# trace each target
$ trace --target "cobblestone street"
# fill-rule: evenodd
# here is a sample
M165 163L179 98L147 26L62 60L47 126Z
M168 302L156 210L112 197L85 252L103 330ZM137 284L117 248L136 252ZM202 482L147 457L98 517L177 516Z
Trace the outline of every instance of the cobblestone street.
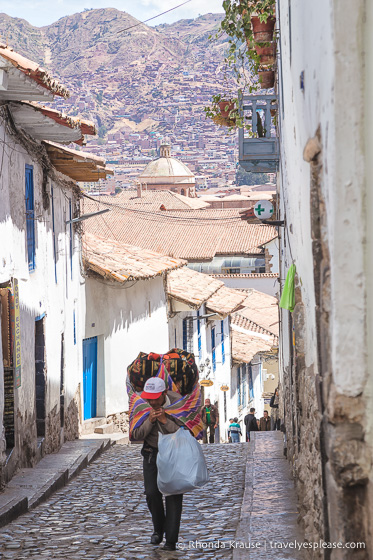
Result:
M0 558L33 559L104 560L177 558L232 558L232 549L211 550L187 549L176 553L166 552L149 544L152 526L143 491L142 460L139 446L115 445L62 490L57 492L46 502L0 530ZM239 519L244 491L246 460L248 449L246 444L228 445L205 445L204 449L212 481L202 489L185 495L184 499L180 538L180 546L196 540L203 542L234 540Z

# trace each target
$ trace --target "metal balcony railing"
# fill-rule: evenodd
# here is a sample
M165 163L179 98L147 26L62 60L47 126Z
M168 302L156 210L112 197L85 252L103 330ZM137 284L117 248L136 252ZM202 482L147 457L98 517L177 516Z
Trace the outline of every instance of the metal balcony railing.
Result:
M267 173L277 171L279 159L279 149L274 122L275 114L277 115L277 95L241 95L239 97L239 110L244 123L244 128L239 128L239 163L246 171L253 172ZM247 130L246 126L250 126L250 130Z

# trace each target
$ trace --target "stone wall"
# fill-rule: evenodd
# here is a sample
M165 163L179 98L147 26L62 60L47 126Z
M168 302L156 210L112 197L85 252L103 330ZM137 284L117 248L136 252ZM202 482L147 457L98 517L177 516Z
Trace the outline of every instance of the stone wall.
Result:
M59 450L61 445L61 432L60 415L60 411L58 405L54 405L56 406L47 414L45 425L46 431L44 445L44 449L46 454L55 452Z
M79 404L80 402L80 385L76 392L74 397L69 404L65 410L64 441L70 441L79 438L79 432L80 410Z
M114 430L118 432L122 431L124 433L128 433L129 431L129 417L128 412L120 412L122 413L118 413L107 416L107 421L109 422L113 422L114 424Z

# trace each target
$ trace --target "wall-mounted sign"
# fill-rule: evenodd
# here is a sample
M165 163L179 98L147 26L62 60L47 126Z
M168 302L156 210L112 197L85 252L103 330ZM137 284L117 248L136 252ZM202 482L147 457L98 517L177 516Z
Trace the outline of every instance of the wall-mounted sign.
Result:
M227 385L222 385L220 388L221 390L225 392L229 390L229 386Z
M274 210L273 205L270 201L266 200L262 200L258 202L257 202L254 207L254 213L256 217L262 220L266 220L272 217L273 215Z
M200 385L204 387L209 387L213 386L213 382L212 380L204 379L200 381Z
M14 355L15 377L15 385L18 389L21 385L21 338L20 317L19 294L18 284L18 280L15 278L13 283L14 289Z

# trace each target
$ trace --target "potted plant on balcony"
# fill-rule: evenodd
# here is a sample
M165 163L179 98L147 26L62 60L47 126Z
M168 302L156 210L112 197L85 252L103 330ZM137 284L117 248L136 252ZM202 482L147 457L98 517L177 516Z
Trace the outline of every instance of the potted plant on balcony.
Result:
M227 96L221 94L217 94L212 97L212 104L204 108L204 110L206 117L211 118L215 124L232 128L236 127L239 120L238 109L238 98L227 98Z

